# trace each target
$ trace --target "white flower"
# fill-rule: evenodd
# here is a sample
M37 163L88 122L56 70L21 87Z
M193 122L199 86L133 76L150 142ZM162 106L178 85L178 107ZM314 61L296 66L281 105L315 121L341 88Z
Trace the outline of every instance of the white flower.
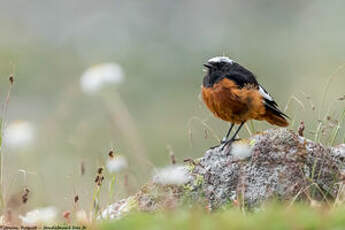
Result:
M19 147L24 147L32 143L33 140L35 135L35 132L33 124L27 121L14 121L9 124L6 128L4 132L4 142L10 147L16 148Z
M85 71L80 80L81 87L84 92L87 93L91 94L95 93L103 88L108 85L121 83L124 79L124 74L122 69L121 66L115 63L102 63L104 64L99 64L92 67L91 67Z
M97 218L97 220L106 219L118 219L126 215L127 214L136 207L137 207L137 201L136 196L131 196L129 197L121 200L105 208L102 212Z
M128 166L126 158L122 156L115 156L115 157L108 160L106 164L106 166L109 172L111 173L115 172L119 172L126 168Z
M43 208L41 208L32 210L28 212L27 212L25 216L19 216L22 221L24 225L32 225L41 224L52 223L55 219L57 215L57 211L55 207L51 206Z
M1 217L0 215L0 225L5 225L6 224L5 217L3 214Z
M187 168L183 166L179 165L171 165L173 166L164 167L166 168L157 169L153 177L153 181L156 183L164 185L181 185L186 183L190 181L190 174Z
M248 140L240 140L242 141L237 141L232 143L231 148L231 154L235 160L243 160L251 156L252 154L252 152L255 142L256 141L252 142L254 141L249 142Z
M76 219L78 223L83 224L88 224L89 222L87 214L84 210L78 210L76 213Z

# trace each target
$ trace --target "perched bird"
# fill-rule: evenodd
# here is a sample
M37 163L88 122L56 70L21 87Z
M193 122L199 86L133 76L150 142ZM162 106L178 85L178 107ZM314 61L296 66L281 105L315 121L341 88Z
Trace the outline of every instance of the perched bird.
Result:
M230 127L227 133L222 140L223 147L234 142L238 133L246 121L254 119L255 120L264 120L274 125L285 127L289 125L288 121L284 119L289 117L280 111L277 104L265 89L259 84L254 75L254 74L239 64L227 57L215 57L208 60L208 62L204 65L207 69L207 73L203 80L202 89L202 97L204 102L210 111L217 117L225 121L230 122ZM239 127L233 136L229 139L231 131L235 124L239 124Z

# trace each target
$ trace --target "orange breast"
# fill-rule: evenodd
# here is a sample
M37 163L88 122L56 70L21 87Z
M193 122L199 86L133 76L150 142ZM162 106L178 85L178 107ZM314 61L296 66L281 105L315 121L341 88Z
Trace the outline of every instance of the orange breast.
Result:
M246 121L252 119L262 120L265 113L265 108L262 102L262 97L257 89L249 85L240 89L236 85L234 82L228 79L224 78L219 82L214 84L213 87L208 88L202 87L202 97L205 103L211 112L217 117L223 120L234 123L238 124Z

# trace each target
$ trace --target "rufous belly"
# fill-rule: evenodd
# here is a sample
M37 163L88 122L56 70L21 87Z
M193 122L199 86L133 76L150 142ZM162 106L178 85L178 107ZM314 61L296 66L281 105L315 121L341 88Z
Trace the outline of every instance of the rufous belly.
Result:
M202 97L209 110L217 117L223 120L233 123L238 124L246 121L251 119L262 120L265 113L265 108L262 102L262 97L259 92L256 88L250 85L242 88L238 88L234 82L225 78L219 82L214 84L213 87L207 88L202 86Z

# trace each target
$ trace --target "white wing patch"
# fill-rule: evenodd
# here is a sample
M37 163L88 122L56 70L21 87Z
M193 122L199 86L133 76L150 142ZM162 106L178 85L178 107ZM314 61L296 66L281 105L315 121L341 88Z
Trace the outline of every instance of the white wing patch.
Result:
M223 62L227 62L233 64L231 63L235 62L228 57L224 56L216 56L218 57L214 57L208 60L209 64L210 63L214 62L212 63Z
M273 101L273 99L265 89L263 89L260 85L259 87L259 91L260 93L264 98L268 100Z

